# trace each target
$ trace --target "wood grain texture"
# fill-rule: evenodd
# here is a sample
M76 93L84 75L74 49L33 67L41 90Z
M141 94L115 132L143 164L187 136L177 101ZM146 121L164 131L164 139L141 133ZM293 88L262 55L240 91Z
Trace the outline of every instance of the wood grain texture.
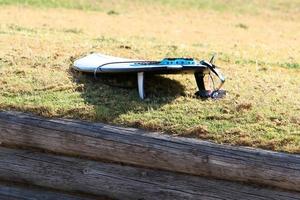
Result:
M142 131L137 129L117 127L99 123L92 123L72 120L60 119L47 119L17 112L0 112L0 142L6 145L17 145L27 147L34 147L69 155L78 155L84 157L89 157L95 159L102 159L147 167L210 177L234 181L239 181L263 184L291 190L300 191L300 155L295 155L248 148L220 145L199 140L184 138L176 138L161 134Z
M92 197L84 195L72 194L67 194L63 192L59 191L51 190L44 188L30 186L27 184L26 186L17 184L7 183L0 182L0 199L3 200L108 200L107 198L101 197Z
M293 200L300 199L300 193L254 187L227 181L209 179L201 177L148 169L86 160L42 153L26 150L17 150L0 147L0 176L2 180L7 181L13 180L17 182L30 184L73 192L83 192L95 195L104 195L112 198L136 200L142 199L146 200L165 199L170 199L174 200L179 199L202 199L206 200L225 199L252 199L268 200L271 199Z

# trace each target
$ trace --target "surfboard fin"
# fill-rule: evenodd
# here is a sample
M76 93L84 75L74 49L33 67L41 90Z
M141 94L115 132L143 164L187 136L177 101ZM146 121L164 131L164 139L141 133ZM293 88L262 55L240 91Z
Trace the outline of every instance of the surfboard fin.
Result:
M144 72L138 72L137 74L138 86L138 90L140 98L143 99L145 98L144 85Z

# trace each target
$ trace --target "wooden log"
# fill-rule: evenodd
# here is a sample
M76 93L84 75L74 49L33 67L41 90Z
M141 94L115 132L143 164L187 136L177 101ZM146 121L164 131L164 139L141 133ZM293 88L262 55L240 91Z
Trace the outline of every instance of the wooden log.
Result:
M300 191L300 155L295 155L248 148L216 144L194 139L169 137L170 136L142 131L137 129L112 126L99 123L92 123L72 120L60 119L47 119L17 112L0 112L0 142L4 145L14 145L39 148L55 152L71 155L76 155L83 156L95 159L102 159L153 168L186 173L189 174L207 176L221 179L237 181L249 182L274 186L291 190Z
M53 155L26 150L17 150L0 147L0 178L5 181L13 181L30 184L73 192L83 192L96 195L105 195L112 198L136 200L141 199L170 199L174 200L179 199L207 199L211 200L216 199L272 199L293 200L300 199L300 193L254 187L227 181L208 179L197 176L186 175L178 173L161 171L122 165L85 160L76 158Z
M68 194L61 191L50 190L45 188L35 187L27 185L21 185L12 183L8 183L0 182L0 199L7 200L18 200L22 199L27 200L52 200L56 199L63 200L96 200L94 199L103 200L108 200L107 198L103 197L97 197L93 196L93 197L85 195L79 194Z

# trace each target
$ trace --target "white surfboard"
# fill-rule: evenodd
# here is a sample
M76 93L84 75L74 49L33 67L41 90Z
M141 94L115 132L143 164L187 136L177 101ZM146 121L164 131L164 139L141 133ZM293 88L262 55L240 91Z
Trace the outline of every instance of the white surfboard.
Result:
M202 74L206 71L212 70L220 78L221 76L221 81L224 82L223 78L219 72L212 68L213 64L209 63L205 61L200 61L200 62L190 58L167 58L161 61L154 61L136 60L125 58L110 56L98 53L94 53L79 59L74 62L73 68L78 71L88 73L92 73L96 76L97 73L137 73L139 97L143 100L145 96L144 91L144 73L170 74L183 73L194 73L199 90L205 90L204 86L202 83L203 74L202 76L195 76L200 73Z
M75 69L82 72L93 73L107 73L136 72L151 71L155 71L165 69L180 69L184 66L180 65L159 65L155 64L149 65L140 65L134 64L139 61L144 62L143 60L136 60L130 59L111 56L106 55L97 53L95 53L79 59L74 62L74 69Z

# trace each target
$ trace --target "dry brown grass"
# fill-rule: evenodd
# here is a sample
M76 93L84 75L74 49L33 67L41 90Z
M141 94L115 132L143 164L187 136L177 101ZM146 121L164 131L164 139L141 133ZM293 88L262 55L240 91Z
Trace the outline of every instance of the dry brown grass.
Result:
M86 11L67 9L40 9L31 7L5 6L0 7L0 108L34 112L46 116L60 116L100 121L168 132L172 134L208 139L221 143L228 143L296 153L300 153L300 126L299 122L300 104L300 71L291 67L299 68L300 58L300 14L295 12L287 13L280 10L270 10L257 14L249 13L245 14L233 12L216 12L211 10L182 9L150 5L130 4L126 9L118 8L115 15L107 12ZM196 86L192 76L165 76L151 79L147 90L150 97L143 102L139 100L135 90L115 88L81 75L70 72L70 66L75 59L91 52L99 52L124 57L148 59L158 59L168 56L190 56L198 58L208 58L212 52L217 52L219 56L218 62L227 78L225 86L230 93L225 99L218 101L201 101L193 97ZM158 86L156 82L160 82L167 87Z

